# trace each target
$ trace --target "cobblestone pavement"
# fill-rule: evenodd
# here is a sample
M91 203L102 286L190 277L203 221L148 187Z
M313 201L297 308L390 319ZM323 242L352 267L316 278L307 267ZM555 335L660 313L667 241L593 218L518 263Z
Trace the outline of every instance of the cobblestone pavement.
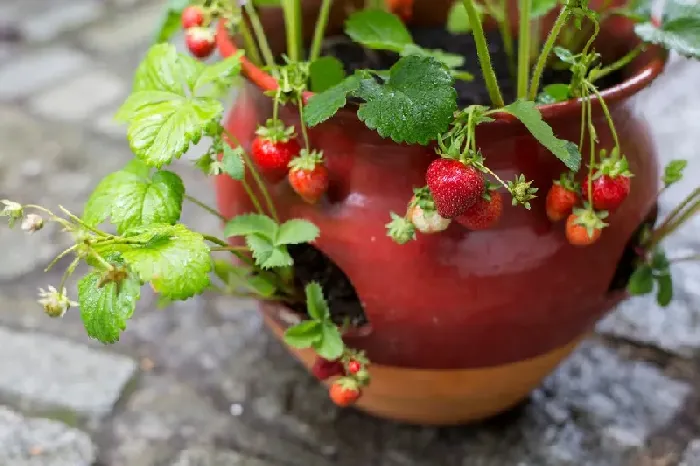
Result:
M264 331L252 303L205 296L158 311L151 296L144 300L120 343L106 348L87 339L76 311L59 321L46 319L34 301L36 287L58 282L56 275L44 276L41 270L65 243L56 230L28 238L17 231L0 230L0 346L0 466L184 466L229 465L340 466L639 465L700 465L700 265L687 263L678 268L676 300L668 310L659 310L650 298L631 299L600 324L598 334L589 340L519 408L481 426L443 429L411 427L375 420L355 411L334 409L321 388ZM120 166L130 157L122 130L111 122L112 113L129 88L130 76L147 44L160 11L159 2L132 0L3 0L0 4L0 196L77 209L101 176ZM696 133L700 118L700 66L679 59L672 61L665 76L646 95L642 109L652 119L654 136L665 157L692 159L689 180L663 197L662 209L666 210L700 178L700 162ZM700 247L699 217L670 246L673 254ZM213 193L207 181L178 167L196 196L213 202ZM184 217L202 230L216 232L217 222L188 207Z

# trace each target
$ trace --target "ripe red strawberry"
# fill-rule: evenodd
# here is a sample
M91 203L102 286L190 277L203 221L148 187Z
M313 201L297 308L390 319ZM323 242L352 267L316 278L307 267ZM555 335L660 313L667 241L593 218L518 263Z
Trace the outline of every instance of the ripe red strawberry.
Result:
M577 246L586 246L595 243L600 237L602 233L602 229L608 225L602 221L608 214L606 211L596 212L587 207L583 209L574 209L573 213L567 218L565 233L566 237L570 244Z
M312 374L320 380L325 380L331 377L345 375L345 371L342 362L338 360L330 361L320 357L317 357L312 368Z
M623 157L621 159L613 155L602 162L599 168L594 171L592 177L592 200L593 208L597 210L605 210L611 212L615 211L627 197L630 191L630 177L632 176L629 170L627 160ZM588 191L589 175L582 185L582 193L584 201L589 201Z
M322 153L314 151L310 152L303 148L298 157L294 158L289 164L290 170L288 174L288 179L295 192L305 201L312 204L318 201L328 188L329 183L328 172L323 163Z
M329 394L332 401L337 405L341 407L346 407L355 403L361 397L361 390L356 381L350 378L345 377L335 381L331 386L329 390Z
M189 28L185 34L185 44L192 55L198 58L206 58L211 55L215 47L215 34L206 28Z
M548 217L552 222L556 222L565 218L571 213L573 208L579 200L579 187L573 178L574 173L570 172L568 175L561 174L560 180L555 182L549 190L546 199L546 212Z
M460 216L455 219L458 223L471 230L484 230L492 227L497 223L501 216L503 206L502 195L497 191L490 191L487 196L482 196L474 205L469 208Z
M199 27L204 25L204 11L198 6L194 5L190 5L183 9L181 16L181 21L183 29L189 29L195 27Z
M348 372L353 375L357 374L362 368L362 364L358 361L356 360L352 360L348 362Z
M269 120L266 125L259 128L257 132L257 137L253 140L251 150L252 158L264 176L273 182L279 182L285 177L289 169L289 162L300 154L301 148L296 139L294 139L293 128L286 128L279 122L273 122Z
M481 173L472 166L468 166L459 161L445 158L440 158L432 162L426 171L426 182L432 194L437 212L444 218L449 219L457 217L478 201L484 192L485 188L485 182Z

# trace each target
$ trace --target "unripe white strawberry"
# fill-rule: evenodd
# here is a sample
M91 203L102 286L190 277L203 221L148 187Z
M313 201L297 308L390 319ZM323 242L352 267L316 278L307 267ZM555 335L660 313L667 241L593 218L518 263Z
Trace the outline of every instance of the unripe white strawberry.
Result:
M448 228L451 221L452 220L441 217L436 210L428 210L422 208L415 203L411 208L409 214L409 218L418 231L425 234L437 233L443 231Z

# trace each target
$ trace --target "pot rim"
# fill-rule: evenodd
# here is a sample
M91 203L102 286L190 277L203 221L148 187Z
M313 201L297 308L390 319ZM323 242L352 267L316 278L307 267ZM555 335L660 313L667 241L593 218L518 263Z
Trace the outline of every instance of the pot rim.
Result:
M647 87L663 72L668 59L668 50L656 45L647 45L646 50L636 60L647 58L646 62L631 76L615 86L602 90L600 94L607 104L611 105L625 100ZM580 114L584 99L576 98L564 102L536 105L545 120L559 119L574 114ZM254 84L263 91L272 91L277 89L278 84L274 77L254 64L243 55L240 59L243 74ZM231 38L223 21L218 21L216 37L217 46L221 55L226 58L236 53L239 49ZM518 121L513 115L505 112L496 112L490 115L496 121L482 124L484 126ZM306 90L303 94L303 100L306 104L315 93ZM350 112L356 115L357 109L349 109L347 105L342 108L337 112ZM591 102L598 107L600 106L597 97L592 97Z

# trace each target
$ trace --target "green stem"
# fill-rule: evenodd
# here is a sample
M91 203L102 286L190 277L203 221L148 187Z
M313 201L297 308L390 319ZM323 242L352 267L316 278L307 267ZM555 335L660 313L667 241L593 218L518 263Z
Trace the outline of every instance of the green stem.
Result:
M491 62L488 46L480 20L474 4L473 0L462 0L468 15L470 23L473 25L473 33L482 72L491 100L494 106L499 108L504 106L504 102L498 84Z
M260 66L262 65L262 60L259 49L255 42L251 33L246 24L244 19L241 19L239 26L239 31L243 39L244 43L244 50L246 51L246 55L255 65Z
M589 162L589 169L588 184L587 188L588 192L588 197L590 204L589 208L593 210L592 203L593 197L592 193L593 171L595 164L595 130L592 121L592 109L590 96L586 90L585 93L585 103L587 107L587 122L588 126L590 151Z
M198 206L204 210L219 218L221 220L225 222L228 220L215 209L207 205L203 202L185 193L185 199Z
M62 277L58 290L59 293L63 293L64 286L67 280L72 274L75 270L80 261L80 257L76 257L71 263L65 271Z
M90 255L98 262L104 267L108 270L113 270L114 268L111 264L104 259L100 254L95 251L91 249L90 250Z
M332 0L322 0L322 2L315 28L314 36L308 61L313 62L320 56L320 52L329 16Z
M259 46L265 60L265 63L268 68L273 68L275 64L274 56L268 42L263 28L256 10L251 0L249 0L244 3L244 7L250 21Z
M78 245L76 244L62 252L52 260L44 270L44 272L48 272L57 262L68 254L77 249Z
M101 237L106 237L111 236L89 225L66 209L63 206L59 205L59 209L71 220L82 227L92 232Z
M241 151L244 162L248 168L252 176L264 199L272 218L279 224L279 218L271 197L261 177L252 161L246 151ZM232 143L233 143L240 147L240 143L234 135L224 128L223 131ZM251 199L252 203L259 205L256 197L244 181L243 185Z
M287 50L288 58L293 62L298 62L301 58L302 36L301 13L301 0L282 0L282 6L284 14L285 26L287 42Z
M672 222L668 223L664 228L658 231L658 235L654 237L656 241L652 243L655 246L666 237L672 233L687 221L700 211L700 199L699 199L687 209L679 214L676 219Z
M565 25L569 15L569 10L567 6L564 6L560 11L558 16L550 32L539 56L533 73L530 88L529 100L535 100L539 89L541 78L543 73L549 56L564 25Z
M210 247L210 251L219 251L234 252L238 251L242 252L246 252L250 249L244 246L218 246L216 247Z
M310 145L306 125L304 121L303 106L301 95L299 95L297 104L298 104L299 115L300 119L300 125L305 145L308 152L310 149Z
M673 258L668 261L671 263L675 263L689 261L700 261L700 254L696 255L684 256L683 257Z
M48 215L51 220L56 222L64 226L68 230L73 230L73 225L69 222L61 217L58 216L48 209L44 208L44 207L32 204L28 204L23 206L23 208L28 209L33 209L39 211Z
M649 243L646 249L651 249L663 239L672 230L671 225L675 224L678 225L677 219L682 217L682 213L685 208L693 202L700 203L700 186L692 192L668 214L666 218L659 227L655 230ZM694 206L692 206L687 210L692 210Z
M634 60L645 49L644 44L640 44L634 49L618 60L611 64L599 70L592 70L589 77L589 81L592 83L599 79L604 77L624 67Z
M242 181L242 185L254 208L259 214L265 215L265 212L256 196L252 190L252 189L248 183L244 178Z
M530 36L531 32L530 23L532 0L519 0L519 16L520 26L519 30L518 55L517 82L517 99L527 99L528 82L530 63Z
M206 240L213 243L223 247L227 247L230 245L223 240L217 237L211 235L203 234L202 233L202 237Z
M615 145L620 155L621 149L620 144L617 132L608 107L599 91L593 85L588 82L584 83L588 86L589 90L593 91L600 103L604 114L607 121L614 140Z

